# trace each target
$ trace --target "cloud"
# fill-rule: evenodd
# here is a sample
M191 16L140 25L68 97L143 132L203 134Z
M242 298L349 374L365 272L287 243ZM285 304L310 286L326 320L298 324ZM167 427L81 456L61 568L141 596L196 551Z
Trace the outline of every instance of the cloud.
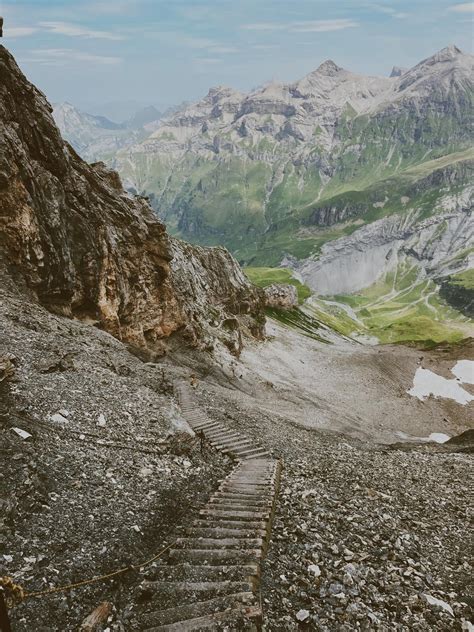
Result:
M213 40L205 38L194 37L185 35L178 35L176 39L179 43L183 45L191 48L202 49L208 49L218 44Z
M221 42L207 38L196 37L185 34L178 31L153 31L150 35L155 39L157 38L164 42L170 43L174 46L184 47L200 51L203 55L207 53L211 58L213 55L228 54L234 54L240 52L236 46L222 44Z
M381 13L387 14L394 18L403 19L409 17L409 14L405 12L401 12L391 7L383 5L375 4L371 4L371 8Z
M262 23L254 23L243 25L242 28L246 30L263 31L272 31L283 30L287 27L283 24L268 22Z
M467 3L463 3L454 5L448 8L449 12L450 11L461 13L474 13L474 2L469 2Z
M325 32L342 30L359 26L357 22L351 19L329 19L327 20L299 21L289 23L288 25L277 23L268 22L248 24L242 26L243 29L257 31L278 31L285 30L296 33L311 32Z
M4 29L4 33L5 37L9 38L13 38L24 37L29 36L35 33L37 29L33 27L8 27Z
M64 65L70 62L85 62L89 64L114 65L123 61L118 57L97 55L71 49L57 48L59 49L37 49L30 51L30 57L21 59L23 62L47 64L48 65Z
M295 22L290 30L294 32L325 32L342 30L360 26L357 22L351 19L334 19L332 20L323 20L299 22Z
M106 31L95 30L75 24L64 22L51 22L40 22L41 27L53 33L69 37L77 37L89 39L123 40L123 36Z

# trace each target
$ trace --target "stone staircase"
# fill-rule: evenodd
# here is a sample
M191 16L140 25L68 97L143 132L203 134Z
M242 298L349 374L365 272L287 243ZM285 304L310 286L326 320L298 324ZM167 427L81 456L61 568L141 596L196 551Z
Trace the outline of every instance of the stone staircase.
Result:
M235 468L221 483L192 526L182 531L168 557L167 563L157 567L153 581L144 582L142 588L148 599L148 611L142 615L140 630L157 631L195 632L201 630L219 631L256 630L261 628L263 616L260 599L260 564L265 555L269 541L274 510L279 487L281 464L264 450L238 433L231 432L222 425L210 421L204 412L192 404L192 394L186 385L181 385L178 391L183 414L195 431L202 431L211 443L237 461Z

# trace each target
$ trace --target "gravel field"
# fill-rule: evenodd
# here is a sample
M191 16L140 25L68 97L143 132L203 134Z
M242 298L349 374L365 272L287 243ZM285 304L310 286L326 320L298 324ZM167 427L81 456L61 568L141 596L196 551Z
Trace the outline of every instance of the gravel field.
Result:
M0 355L10 354L15 376L1 383L0 411L1 455L10 466L1 472L2 506L0 572L32 591L74 582L147 559L174 539L176 526L189 524L231 465L208 447L202 455L196 440L190 439L173 398L172 383L177 378L197 374L196 399L213 418L256 439L285 463L271 546L263 570L263 602L265 610L265 630L470 630L472 599L469 520L471 511L472 457L465 446L439 446L432 444L382 444L356 432L335 432L302 423L299 402L314 403L318 390L308 400L307 391L293 392L259 374L271 341L248 349L239 362L223 351L212 362L210 356L180 352L158 364L140 361L111 336L86 325L51 315L38 307L22 303L13 295L5 295L0 307ZM138 631L139 585L152 569L148 567L105 582L38 599L28 599L11 612L15 632L66 632L77 630L82 620L100 603L107 599L114 605L108 626L111 632ZM390 417L380 417L381 434L396 423ZM32 435L24 440L13 426ZM289 413L291 401L295 402L295 417ZM260 354L259 364L248 361ZM309 353L306 339L299 343ZM292 363L298 362L296 346Z
M30 593L83 580L146 560L174 540L176 526L190 523L231 465L226 459L210 449L202 456L197 440L190 437L171 396L171 375L158 365L143 363L112 337L90 326L53 316L38 307L4 294L0 303L0 356L11 355L15 373L12 380L0 383L0 451L5 466L0 470L0 576L7 575ZM106 599L113 603L110 631L133 630L135 590L144 574L137 572L122 574L111 580L45 597L28 599L12 610L12 622L15 632L75 632L86 616ZM32 436L24 439L11 428L18 428Z

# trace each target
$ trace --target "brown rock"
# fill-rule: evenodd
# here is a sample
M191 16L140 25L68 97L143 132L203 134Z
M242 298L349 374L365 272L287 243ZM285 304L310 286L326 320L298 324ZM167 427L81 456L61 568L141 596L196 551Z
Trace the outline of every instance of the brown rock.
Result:
M298 305L298 296L296 287L289 284L273 284L266 287L264 291L265 291L266 306L275 308L286 309L291 309Z
M218 326L226 317L236 316L246 332L261 336L263 323L261 293L248 283L234 259L223 249L202 249L171 239L144 198L132 198L122 190L119 177L102 163L88 165L63 141L51 115L52 108L42 93L28 82L6 49L0 46L0 240L0 267L52 312L81 319L97 325L132 345L163 354L163 340L180 331L190 344L207 345L206 335L218 335L237 352L240 348L240 331L230 331Z

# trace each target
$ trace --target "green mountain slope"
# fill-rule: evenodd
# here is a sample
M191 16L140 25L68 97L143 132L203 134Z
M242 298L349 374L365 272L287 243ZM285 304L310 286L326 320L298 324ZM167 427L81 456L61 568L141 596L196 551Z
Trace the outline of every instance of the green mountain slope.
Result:
M143 143L119 152L115 161L127 185L150 196L153 206L175 234L203 245L222 244L231 250L243 264L276 266L288 255L300 260L318 253L324 243L352 233L362 226L394 213L416 212L418 221L446 209L446 193L459 200L457 211L465 208L463 197L472 169L471 130L473 106L472 58L452 45L399 76L389 79L354 75L329 61L295 84L270 84L245 96L228 88L213 88L203 100L186 108L167 120Z

